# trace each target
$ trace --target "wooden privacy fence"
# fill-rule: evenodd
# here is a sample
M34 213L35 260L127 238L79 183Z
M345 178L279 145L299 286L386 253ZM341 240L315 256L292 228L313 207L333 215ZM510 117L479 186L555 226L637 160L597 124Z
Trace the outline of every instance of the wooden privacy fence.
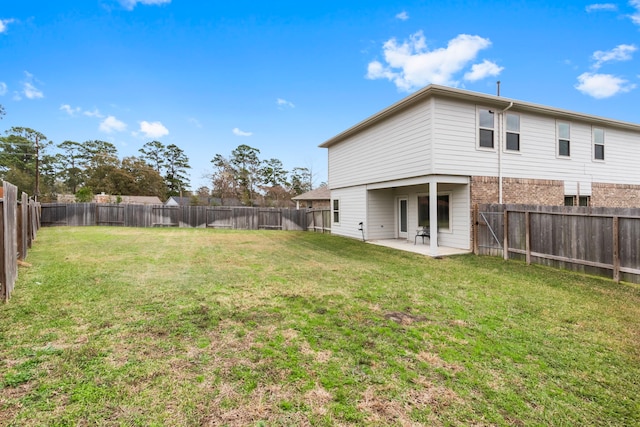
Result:
M0 290L0 297L4 302L8 301L14 288L18 273L18 262L25 259L35 237L40 224L40 213L38 203L28 199L27 193L23 193L19 200L17 187L5 181L2 186L2 198L0 198Z
M610 277L618 282L622 280L630 282L640 283L640 209L601 208L581 207L515 205L477 205L474 209L474 252L478 254L502 256L506 259L522 259L528 263L536 263Z
M330 232L331 228L331 211L327 209L315 209L311 210L308 210L306 214L307 218L307 229L317 232Z
M42 204L42 226L49 226L67 225L72 226L93 226L97 225L108 226L147 227L183 227L243 229L308 230L308 210L272 208L235 207L178 206L114 204L76 203L74 204ZM323 228L329 227L328 223Z

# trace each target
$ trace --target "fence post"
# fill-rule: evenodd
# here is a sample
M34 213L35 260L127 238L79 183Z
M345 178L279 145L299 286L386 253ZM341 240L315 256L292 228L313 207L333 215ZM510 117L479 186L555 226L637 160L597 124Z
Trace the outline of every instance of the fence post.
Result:
M508 243L508 210L506 206L505 205L503 216L503 230L504 228L503 235L503 258L506 260L510 259L509 258Z
M473 251L475 255L478 255L479 251L478 238L478 227L479 221L478 214L479 216L478 209L479 211L478 204L476 203L473 208L472 222L473 238Z
M613 279L616 283L620 283L620 265L619 242L619 217L615 216L613 218Z
M527 210L525 213L525 238L526 260L526 264L529 265L531 264L531 243L530 220L530 211Z

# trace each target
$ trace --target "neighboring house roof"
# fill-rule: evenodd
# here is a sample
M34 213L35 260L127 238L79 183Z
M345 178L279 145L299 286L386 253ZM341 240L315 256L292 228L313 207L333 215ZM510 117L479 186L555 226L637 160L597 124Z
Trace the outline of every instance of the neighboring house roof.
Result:
M508 98L437 85L429 85L364 120L350 128L319 145L319 147L328 148L401 111L417 103L433 97L455 98L481 104L498 109L514 108L520 111L534 112L539 114L552 115L559 118L575 120L582 120L597 124L640 132L640 124L621 121L541 105Z
M191 203L191 198L187 197L171 196L165 203L166 206L189 206Z
M233 198L227 198L223 199L215 197L199 197L198 201L200 205L215 205L220 206L224 202L224 206L241 206L242 204L240 200ZM166 206L191 206L193 203L193 197L187 197L171 196L165 203Z
M162 204L162 201L156 196L121 196L121 202L119 203L126 204L138 204L149 205Z
M118 196L102 194L94 195L93 202L96 203L115 203L126 204L159 205L163 202L156 196ZM57 194L57 203L75 203L75 195L71 194Z
M292 200L296 201L317 200L330 200L331 198L330 190L327 186L323 186L311 191L304 193L292 198Z

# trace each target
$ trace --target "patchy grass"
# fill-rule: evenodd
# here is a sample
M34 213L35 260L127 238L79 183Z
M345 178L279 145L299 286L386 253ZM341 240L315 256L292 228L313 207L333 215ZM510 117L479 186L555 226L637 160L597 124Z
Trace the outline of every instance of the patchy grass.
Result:
M333 236L310 233L179 229L81 228L43 228L28 258L33 267L22 268L11 302L0 306L0 425L226 425L230 426L315 425L563 425L639 425L640 417L640 287L496 258L465 256L436 260Z

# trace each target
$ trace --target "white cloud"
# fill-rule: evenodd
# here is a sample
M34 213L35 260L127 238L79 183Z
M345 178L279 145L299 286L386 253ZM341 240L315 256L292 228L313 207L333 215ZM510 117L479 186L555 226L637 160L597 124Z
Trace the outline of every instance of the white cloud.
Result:
M640 25L640 0L632 0L628 3L636 9L634 13L630 15L629 16L633 23L637 25Z
M153 122L141 121L140 126L139 132L143 133L145 137L152 138L160 138L169 134L169 130L160 122Z
M284 107L295 108L295 105L291 102L281 98L278 98L276 102L278 106L282 108Z
M5 82L0 82L0 96L5 96L8 90L8 88Z
M192 124L196 127L198 128L202 128L202 125L198 119L194 118L190 118L189 117L188 122Z
M68 115L73 116L74 116L82 111L81 110L79 107L73 108L68 104L63 104L60 106L60 110L65 111Z
M578 82L575 86L579 91L594 98L599 99L607 98L615 95L619 93L624 93L635 89L636 85L630 83L626 80L620 78L609 74L599 74L586 72L578 76Z
M475 59L480 50L488 48L491 44L490 40L477 36L462 34L449 41L447 47L429 50L427 46L425 37L422 31L418 31L400 45L394 37L383 44L383 50L386 66L378 61L372 61L368 66L367 79L374 79L384 78L390 80L401 90L408 91L431 83L454 86L459 85L454 76Z
M105 118L96 108L92 111L83 111L81 107L75 107L75 108L68 104L63 104L60 106L60 110L64 111L70 116L74 117L81 114L88 117L95 118Z
M403 12L398 13L395 17L400 20L405 21L409 19L409 16L407 12L405 11L401 11Z
M148 5L158 5L167 4L171 3L171 0L119 0L120 4L127 10L133 10L137 4Z
M621 44L617 46L613 49L609 51L595 51L592 57L596 62L593 66L596 70L601 67L603 63L613 61L626 61L632 59L632 53L639 49L634 45Z
M99 126L99 130L106 133L121 132L126 130L127 126L125 123L119 120L113 116L108 116L101 122Z
M603 11L617 11L618 9L617 5L610 3L603 3L601 4L592 4L585 7L586 11L590 13L592 12Z
M25 75L26 79L22 82L23 86L21 94L15 93L14 99L18 100L22 100L22 95L29 99L36 99L43 98L44 96L43 92L37 88L34 84L34 80L36 80L33 75L27 71L25 71Z
M465 80L474 82L491 76L497 76L503 71L504 67L499 66L493 62L485 60L481 63L472 65L471 70L464 75Z
M25 82L23 88L23 92L26 98L31 99L36 99L43 98L44 96L43 92L37 88L30 82Z
M91 117L102 118L104 117L97 108L92 111L85 111L82 113L86 116Z
M247 137L251 136L254 134L251 132L247 132L243 131L238 128L234 128L232 131L236 136L240 136Z
M14 22L14 19L3 19L5 20L0 19L0 34L6 32L8 28L8 25Z

